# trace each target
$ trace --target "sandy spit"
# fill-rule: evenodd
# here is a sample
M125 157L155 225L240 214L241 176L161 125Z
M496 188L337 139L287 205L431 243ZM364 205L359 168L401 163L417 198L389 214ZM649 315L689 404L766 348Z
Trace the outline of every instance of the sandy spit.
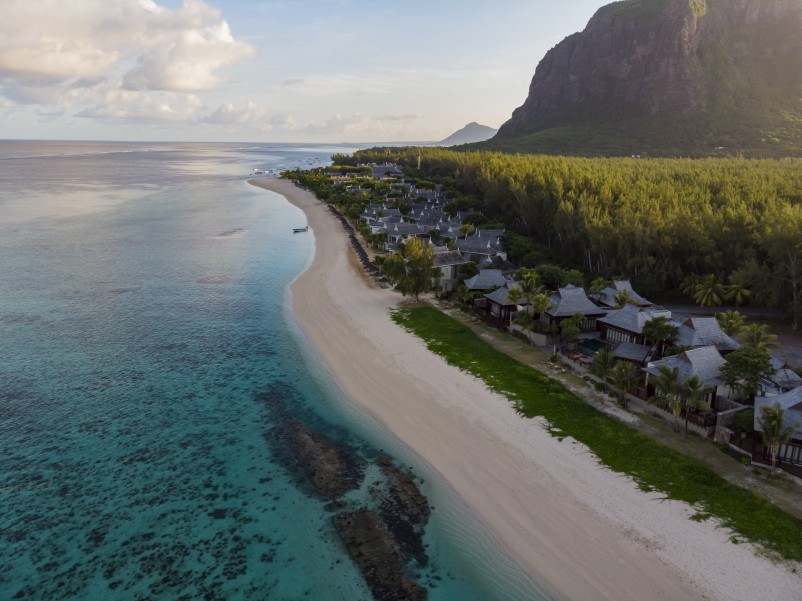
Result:
M482 382L454 368L428 350L422 342L393 323L388 313L403 301L399 294L374 287L361 271L340 224L315 196L282 179L257 179L250 183L279 193L305 212L316 242L315 260L292 286L293 309L304 332L346 394L438 471L509 554L555 598L576 601L653 601L670 600L753 601L757 599L802 600L802 567L795 573L786 565L764 558L753 545L731 543L730 534L711 521L698 523L688 518L696 512L685 503L664 500L659 495L640 491L630 479L604 468L584 446L569 438L560 441L546 433L540 421L522 419L502 396L489 392Z

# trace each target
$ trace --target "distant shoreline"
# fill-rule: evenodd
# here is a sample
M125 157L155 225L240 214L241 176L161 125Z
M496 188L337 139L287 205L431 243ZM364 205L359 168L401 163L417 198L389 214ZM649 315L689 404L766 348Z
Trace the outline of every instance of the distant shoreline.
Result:
M398 293L373 287L363 274L338 221L315 196L286 180L252 179L251 184L277 193L305 212L316 241L316 254L310 266L292 285L294 311L303 331L351 400L386 427L445 478L475 516L522 567L556 599L636 601L704 599L734 601L765 597L786 598L798 592L802 579L754 553L754 546L730 544L728 532L689 519L694 510L684 503L662 500L655 494L641 492L632 481L602 468L583 446L551 437L536 420L522 420L506 399L488 391L483 383L453 368L427 350L422 342L394 324L388 314L402 302Z

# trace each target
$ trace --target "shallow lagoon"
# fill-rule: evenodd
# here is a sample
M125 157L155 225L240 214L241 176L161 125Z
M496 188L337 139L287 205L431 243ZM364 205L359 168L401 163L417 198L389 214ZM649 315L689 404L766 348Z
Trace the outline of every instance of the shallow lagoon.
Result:
M290 415L373 460L383 451L416 471L435 510L426 534L429 562L415 574L430 590L429 599L530 599L539 596L531 582L503 557L439 478L341 396L302 338L288 308L287 286L312 257L313 235L292 235L292 228L305 223L303 215L281 197L246 184L250 171L325 164L330 154L352 149L331 147L7 142L0 143L0 271L0 321L3 331L0 364L0 597L35 599L370 599L369 593L335 535L325 503L309 494L283 460L273 434ZM370 502L370 469L367 484L350 499Z

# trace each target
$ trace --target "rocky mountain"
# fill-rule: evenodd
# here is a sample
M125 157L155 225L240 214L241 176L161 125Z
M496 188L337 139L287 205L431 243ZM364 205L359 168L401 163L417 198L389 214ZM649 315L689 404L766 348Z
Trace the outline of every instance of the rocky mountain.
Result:
M445 139L435 145L442 146L450 146L480 142L487 140L495 136L498 130L475 122L471 122L464 127L449 136Z
M537 67L525 103L514 112L489 145L501 149L586 154L703 155L736 152L757 156L802 155L802 0L623 0L600 8L582 32L570 36L548 52Z

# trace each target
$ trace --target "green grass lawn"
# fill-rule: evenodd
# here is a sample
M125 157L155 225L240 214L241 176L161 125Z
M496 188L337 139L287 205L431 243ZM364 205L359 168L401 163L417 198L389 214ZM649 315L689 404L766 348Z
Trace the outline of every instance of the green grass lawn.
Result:
M802 561L802 521L783 511L756 494L731 484L705 466L659 443L619 421L596 410L558 382L499 351L479 338L468 328L434 308L424 306L399 310L392 315L396 322L424 340L430 350L443 357L451 364L483 380L492 390L508 397L518 412L527 417L542 416L548 420L552 434L560 437L569 436L586 445L598 456L600 462L615 471L631 476L643 490L663 492L667 498L685 501L697 508L696 519L718 518L722 524L734 532L733 542L743 539L758 543L787 559Z

